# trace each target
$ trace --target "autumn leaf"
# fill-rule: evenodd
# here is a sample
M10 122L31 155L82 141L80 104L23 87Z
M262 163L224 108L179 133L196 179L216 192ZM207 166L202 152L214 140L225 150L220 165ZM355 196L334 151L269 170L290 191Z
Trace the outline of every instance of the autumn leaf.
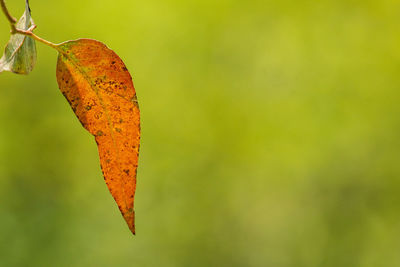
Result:
M32 38L25 35L20 34L16 33L11 36L9 41L6 46L5 51L0 61L0 72L5 71L10 71L19 74L27 74L31 72L36 62L36 47L35 42ZM23 15L15 25L17 29L24 30L28 30L34 23L31 17L31 15L28 1L26 1L25 11Z
M117 54L98 41L89 39L80 39L65 42L55 47L59 52L57 67L57 79L59 87L71 106L84 128L94 136L98 147L100 162L105 181L123 216L133 234L135 234L135 224L134 201L140 137L140 127L139 110L135 91L131 76L124 64Z

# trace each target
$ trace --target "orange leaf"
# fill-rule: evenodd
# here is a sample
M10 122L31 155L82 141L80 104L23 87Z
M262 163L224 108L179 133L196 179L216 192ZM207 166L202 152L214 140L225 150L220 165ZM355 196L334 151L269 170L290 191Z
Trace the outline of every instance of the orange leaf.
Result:
M135 91L130 74L122 61L117 54L98 41L89 39L80 39L73 41L68 41L57 46L59 53L57 65L57 79L59 87L71 106L84 128L94 135L98 147L101 166L106 183L132 233L135 234L134 214L134 200L140 136L140 127L139 110Z

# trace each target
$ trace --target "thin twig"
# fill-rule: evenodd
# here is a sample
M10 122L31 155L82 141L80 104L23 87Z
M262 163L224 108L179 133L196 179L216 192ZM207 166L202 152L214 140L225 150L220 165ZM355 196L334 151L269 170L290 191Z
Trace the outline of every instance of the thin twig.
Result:
M34 23L28 30L23 30L17 29L15 25L17 21L9 12L5 4L5 0L0 0L1 7L3 12L7 18L10 24L11 32L11 34L16 34L16 33L24 35L29 36L37 41L59 50L57 46L57 45L42 38L41 38L33 33L33 30L37 27Z
M10 23L11 24L15 24L17 21L9 12L7 8L4 0L0 0L0 2L3 12L7 18Z

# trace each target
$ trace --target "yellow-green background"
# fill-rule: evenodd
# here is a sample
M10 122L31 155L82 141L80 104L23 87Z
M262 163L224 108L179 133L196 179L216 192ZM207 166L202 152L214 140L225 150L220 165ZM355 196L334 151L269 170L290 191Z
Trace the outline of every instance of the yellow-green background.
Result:
M32 14L38 27L35 33L55 43L83 37L102 40L124 60L133 77L141 110L142 138L136 199L137 236L131 235L103 181L94 140L81 126L58 89L55 76L56 51L38 43L38 64L29 76L0 73L0 266L163 266L362 267L400 267L400 2L396 0L276 1L258 0L117 0L109 1L89 0L31 1ZM0 16L0 42L5 45L10 29L4 16ZM18 18L23 12L24 0L8 0L9 8Z

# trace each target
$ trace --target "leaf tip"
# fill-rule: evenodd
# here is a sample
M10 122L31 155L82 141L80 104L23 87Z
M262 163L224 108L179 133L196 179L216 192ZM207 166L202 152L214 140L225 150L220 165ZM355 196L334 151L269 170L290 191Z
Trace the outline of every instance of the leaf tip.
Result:
M135 230L135 213L132 209L127 212L128 213L123 214L123 216L125 220L128 225L129 228L133 235L136 235Z

